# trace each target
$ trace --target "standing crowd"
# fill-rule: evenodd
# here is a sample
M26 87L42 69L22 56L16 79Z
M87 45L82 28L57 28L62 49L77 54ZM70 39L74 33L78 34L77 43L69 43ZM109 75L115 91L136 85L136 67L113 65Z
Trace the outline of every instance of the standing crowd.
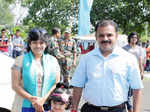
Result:
M23 53L24 47L24 43L22 37L20 35L20 30L18 29L17 28L16 33L15 35L11 34L10 35L9 39L6 35L6 29L2 29L1 31L0 42L0 52L2 52L2 53L14 58L16 58L16 57L21 55Z
M145 57L143 54L144 48L138 46L138 34L135 32L130 33L128 37L128 44L122 48L117 46L118 30L118 25L114 21L110 20L104 20L97 23L95 27L95 35L98 47L82 56L77 66L77 61L79 57L80 51L77 47L76 41L71 37L71 30L66 28L63 38L61 36L61 30L58 28L52 28L52 36L49 35L45 29L37 28L32 29L28 34L26 46L26 50L24 50L24 43L20 35L20 30L17 30L15 36L11 35L9 39L5 36L6 29L1 29L0 46L0 51L7 55L11 56L15 58L15 62L12 68L12 88L16 93L15 100L13 104L12 112L65 112L65 109L70 109L71 112L79 112L78 108L81 96L85 99L86 103L81 107L81 112L140 112L141 99L141 95L143 86L142 81L144 73ZM75 68L74 76L72 74L72 70L73 72ZM12 52L9 51L9 47L10 48ZM19 96L21 100L18 99ZM73 91L71 92L72 87Z

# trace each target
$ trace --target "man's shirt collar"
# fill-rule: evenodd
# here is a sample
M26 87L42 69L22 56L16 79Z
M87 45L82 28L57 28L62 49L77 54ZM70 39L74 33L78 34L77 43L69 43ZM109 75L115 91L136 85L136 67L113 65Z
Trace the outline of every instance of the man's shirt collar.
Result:
M122 48L120 48L120 47L116 45L114 49L113 48L113 52L108 56L119 56L121 54L122 50ZM104 57L101 52L99 47L97 48L95 48L93 52L93 55L97 56Z

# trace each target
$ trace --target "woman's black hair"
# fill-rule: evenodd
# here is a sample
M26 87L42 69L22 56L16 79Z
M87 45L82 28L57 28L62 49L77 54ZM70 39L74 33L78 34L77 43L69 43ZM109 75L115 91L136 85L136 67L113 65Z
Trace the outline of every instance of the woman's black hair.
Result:
M137 32L131 32L128 36L128 43L132 42L131 41L131 39L135 34L137 36L137 40L136 44L138 44L139 41L139 37Z
M56 89L53 91L48 100L48 105L51 105L51 101L54 100L60 102L58 101L63 102L62 98L60 97L62 96L53 96L53 94L64 94L64 93L68 95L69 99L68 98L66 110L70 109L70 108L72 104L72 98L70 89L71 89L67 84L63 83L59 83L56 85Z
M2 31L0 32L6 31L6 29L4 28L0 30Z
M40 40L46 43L47 46L48 44L49 36L46 30L42 28L35 28L33 29L29 32L29 34L27 40L27 52L28 52L32 49L30 47L31 41L35 41ZM44 53L47 53L47 49L48 45L45 49Z

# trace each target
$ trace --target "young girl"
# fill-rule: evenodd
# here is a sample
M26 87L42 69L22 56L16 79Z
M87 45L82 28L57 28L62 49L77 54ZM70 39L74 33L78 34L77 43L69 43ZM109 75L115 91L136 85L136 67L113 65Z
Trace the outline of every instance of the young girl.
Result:
M68 86L62 83L58 83L60 84L57 84L56 88L52 94L51 95L48 102L51 107L51 110L47 112L65 112L65 110L68 110L70 108L72 100L71 93L69 89L70 89Z

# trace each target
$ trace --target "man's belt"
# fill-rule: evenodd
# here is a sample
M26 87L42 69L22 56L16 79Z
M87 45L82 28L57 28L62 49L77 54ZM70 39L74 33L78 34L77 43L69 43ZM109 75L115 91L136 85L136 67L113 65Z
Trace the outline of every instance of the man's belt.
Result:
M125 103L119 104L121 105L111 106L96 106L92 104L88 103L86 104L96 109L108 111L107 110L123 109L125 108Z

